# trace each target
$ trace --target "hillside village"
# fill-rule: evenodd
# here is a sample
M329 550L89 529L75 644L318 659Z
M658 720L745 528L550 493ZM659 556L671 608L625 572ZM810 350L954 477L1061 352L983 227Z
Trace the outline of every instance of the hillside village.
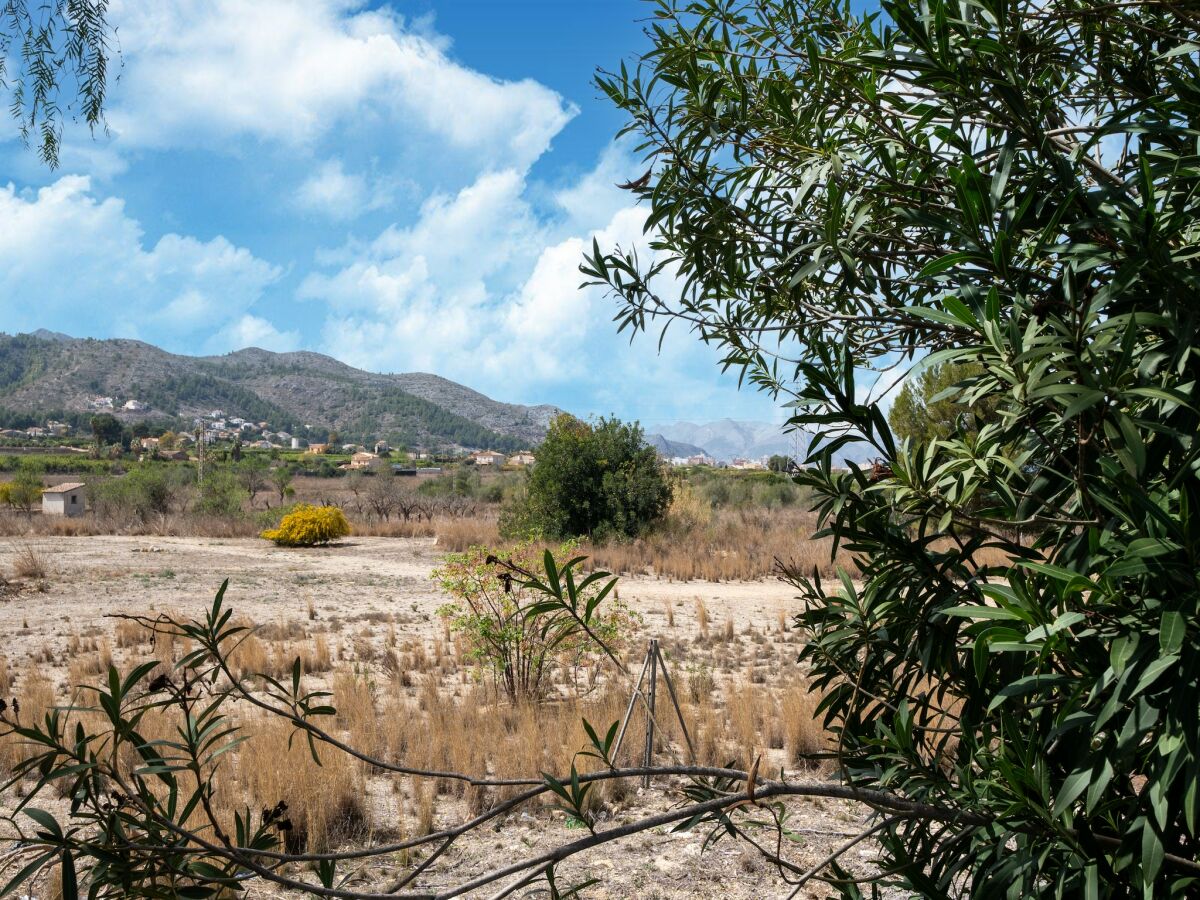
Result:
M241 448L266 451L301 450L311 454L341 453L353 455L346 468L356 469L369 467L371 460L389 458L393 453L388 441L375 441L370 444L330 441L316 442L276 427L267 420L253 421L216 409L191 419L192 430L169 430L162 425L141 421L133 425L133 443L141 451L166 457L187 458L186 451L198 443L207 445L238 444ZM94 437L91 431L49 418L44 424L20 429L0 429L0 446L26 443L32 440L38 446L52 446L61 441L68 447ZM738 457L725 461L703 452L686 456L668 455L660 450L659 454L665 464L679 468L702 466L750 471L766 471L769 467L769 456L753 458ZM456 451L444 454L482 466L532 466L537 458L530 449L508 454L488 448L478 449L460 448ZM96 396L89 401L89 407L97 413L149 413L153 408L140 400L130 399L119 404L111 396ZM419 447L409 455L410 459L425 461L438 455Z

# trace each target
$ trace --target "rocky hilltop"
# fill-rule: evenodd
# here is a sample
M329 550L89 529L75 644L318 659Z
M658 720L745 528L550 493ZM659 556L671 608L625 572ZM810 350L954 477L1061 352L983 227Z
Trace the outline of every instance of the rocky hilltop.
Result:
M429 373L385 374L366 372L314 352L276 353L252 347L221 356L197 357L174 354L140 341L80 339L43 331L30 335L0 335L0 410L6 415L81 414L96 410L98 400L111 397L117 417L186 419L219 409L232 416L269 421L275 429L333 429L348 440L385 439L398 443L436 447L490 447L507 451L537 444L557 409L550 406L524 406L496 401L464 386Z

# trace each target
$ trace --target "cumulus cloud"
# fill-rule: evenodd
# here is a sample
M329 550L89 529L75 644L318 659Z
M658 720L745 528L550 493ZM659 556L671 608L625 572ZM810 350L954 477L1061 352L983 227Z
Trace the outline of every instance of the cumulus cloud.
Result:
M529 197L533 190L518 171L487 172L457 194L430 197L413 226L386 229L371 242L350 244L326 256L329 270L311 273L300 287L300 296L327 308L321 348L338 358L367 369L395 371L427 370L455 379L504 399L542 402L556 399L579 411L636 413L648 418L667 418L713 405L715 391L732 400L734 386L720 383L716 354L685 331L670 334L659 351L654 335L629 346L628 335L618 335L612 319L615 308L596 287L581 287L580 263L595 238L602 246L637 246L648 260L651 254L643 233L646 210L629 205L629 197L612 186L615 174L627 176L629 161L618 149L605 154L593 171L551 193L554 210L536 212ZM588 396L588 409L563 398ZM760 413L768 406L750 401Z
M0 190L0 220L7 224L0 234L0 297L5 298L0 320L5 330L18 331L47 327L79 335L136 337L182 348L245 314L281 274L281 270L220 236L207 241L169 233L148 247L140 224L127 215L120 199L95 199L88 177L67 176L35 192L18 192L12 184Z
M222 353L252 347L281 352L296 350L301 346L302 338L298 331L281 331L266 319L255 315L245 314L216 333L206 344L210 353Z
M341 159L331 158L320 165L306 177L297 189L293 205L304 212L337 221L349 221L367 212L384 208L390 204L400 186L400 178L347 171Z
M109 120L123 146L219 146L234 136L308 146L329 134L360 126L406 138L423 131L445 147L523 168L537 159L576 110L555 92L532 80L502 81L462 66L447 55L445 42L386 10L370 10L346 0L176 0L148 5L125 0L114 5L113 17L120 27L125 66Z

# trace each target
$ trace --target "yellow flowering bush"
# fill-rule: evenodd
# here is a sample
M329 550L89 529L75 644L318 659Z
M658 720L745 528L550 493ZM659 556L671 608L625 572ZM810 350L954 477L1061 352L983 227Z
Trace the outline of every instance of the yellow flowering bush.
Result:
M301 503L281 519L278 528L265 530L259 535L263 538L270 540L281 546L313 546L327 543L350 534L350 525L341 509L334 506L314 506Z

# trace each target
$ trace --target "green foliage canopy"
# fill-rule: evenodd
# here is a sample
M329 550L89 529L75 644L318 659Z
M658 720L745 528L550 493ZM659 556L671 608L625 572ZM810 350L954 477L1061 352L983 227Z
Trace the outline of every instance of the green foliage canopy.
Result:
M645 443L641 427L607 417L590 424L563 413L553 421L537 454L525 495L510 508L501 522L503 531L516 535L535 534L550 538L635 536L664 515L671 498L671 483L654 449Z
M1186 896L1200 886L1200 710L1194 694L1200 673L1200 449L1200 238L1196 199L1200 184L1200 19L1193 4L1097 4L1075 0L884 3L879 15L856 16L841 2L658 0L650 50L639 65L600 77L650 168L628 186L648 206L647 247L594 248L583 271L616 295L621 328L649 329L679 320L725 352L724 364L797 408L793 423L818 431L803 474L829 535L855 552L863 575L832 586L791 573L800 596L804 649L844 780L937 807L955 816L951 824L898 816L881 822L879 892L889 887L930 897ZM930 365L974 367L943 399L964 408L996 410L974 433L899 441L867 388L875 374L923 356ZM865 440L882 462L868 471L835 471L842 447ZM834 880L844 896L861 896L858 885Z
M123 426L120 421L110 414L105 413L93 416L90 420L90 426L97 446L111 445L120 443L123 435Z
M924 371L916 378L905 383L898 394L888 415L888 422L895 436L903 440L919 440L925 443L950 437L960 432L976 432L981 421L986 423L994 415L996 403L993 397L973 408L963 401L963 388L979 380L983 373L982 367L975 362L934 366Z

